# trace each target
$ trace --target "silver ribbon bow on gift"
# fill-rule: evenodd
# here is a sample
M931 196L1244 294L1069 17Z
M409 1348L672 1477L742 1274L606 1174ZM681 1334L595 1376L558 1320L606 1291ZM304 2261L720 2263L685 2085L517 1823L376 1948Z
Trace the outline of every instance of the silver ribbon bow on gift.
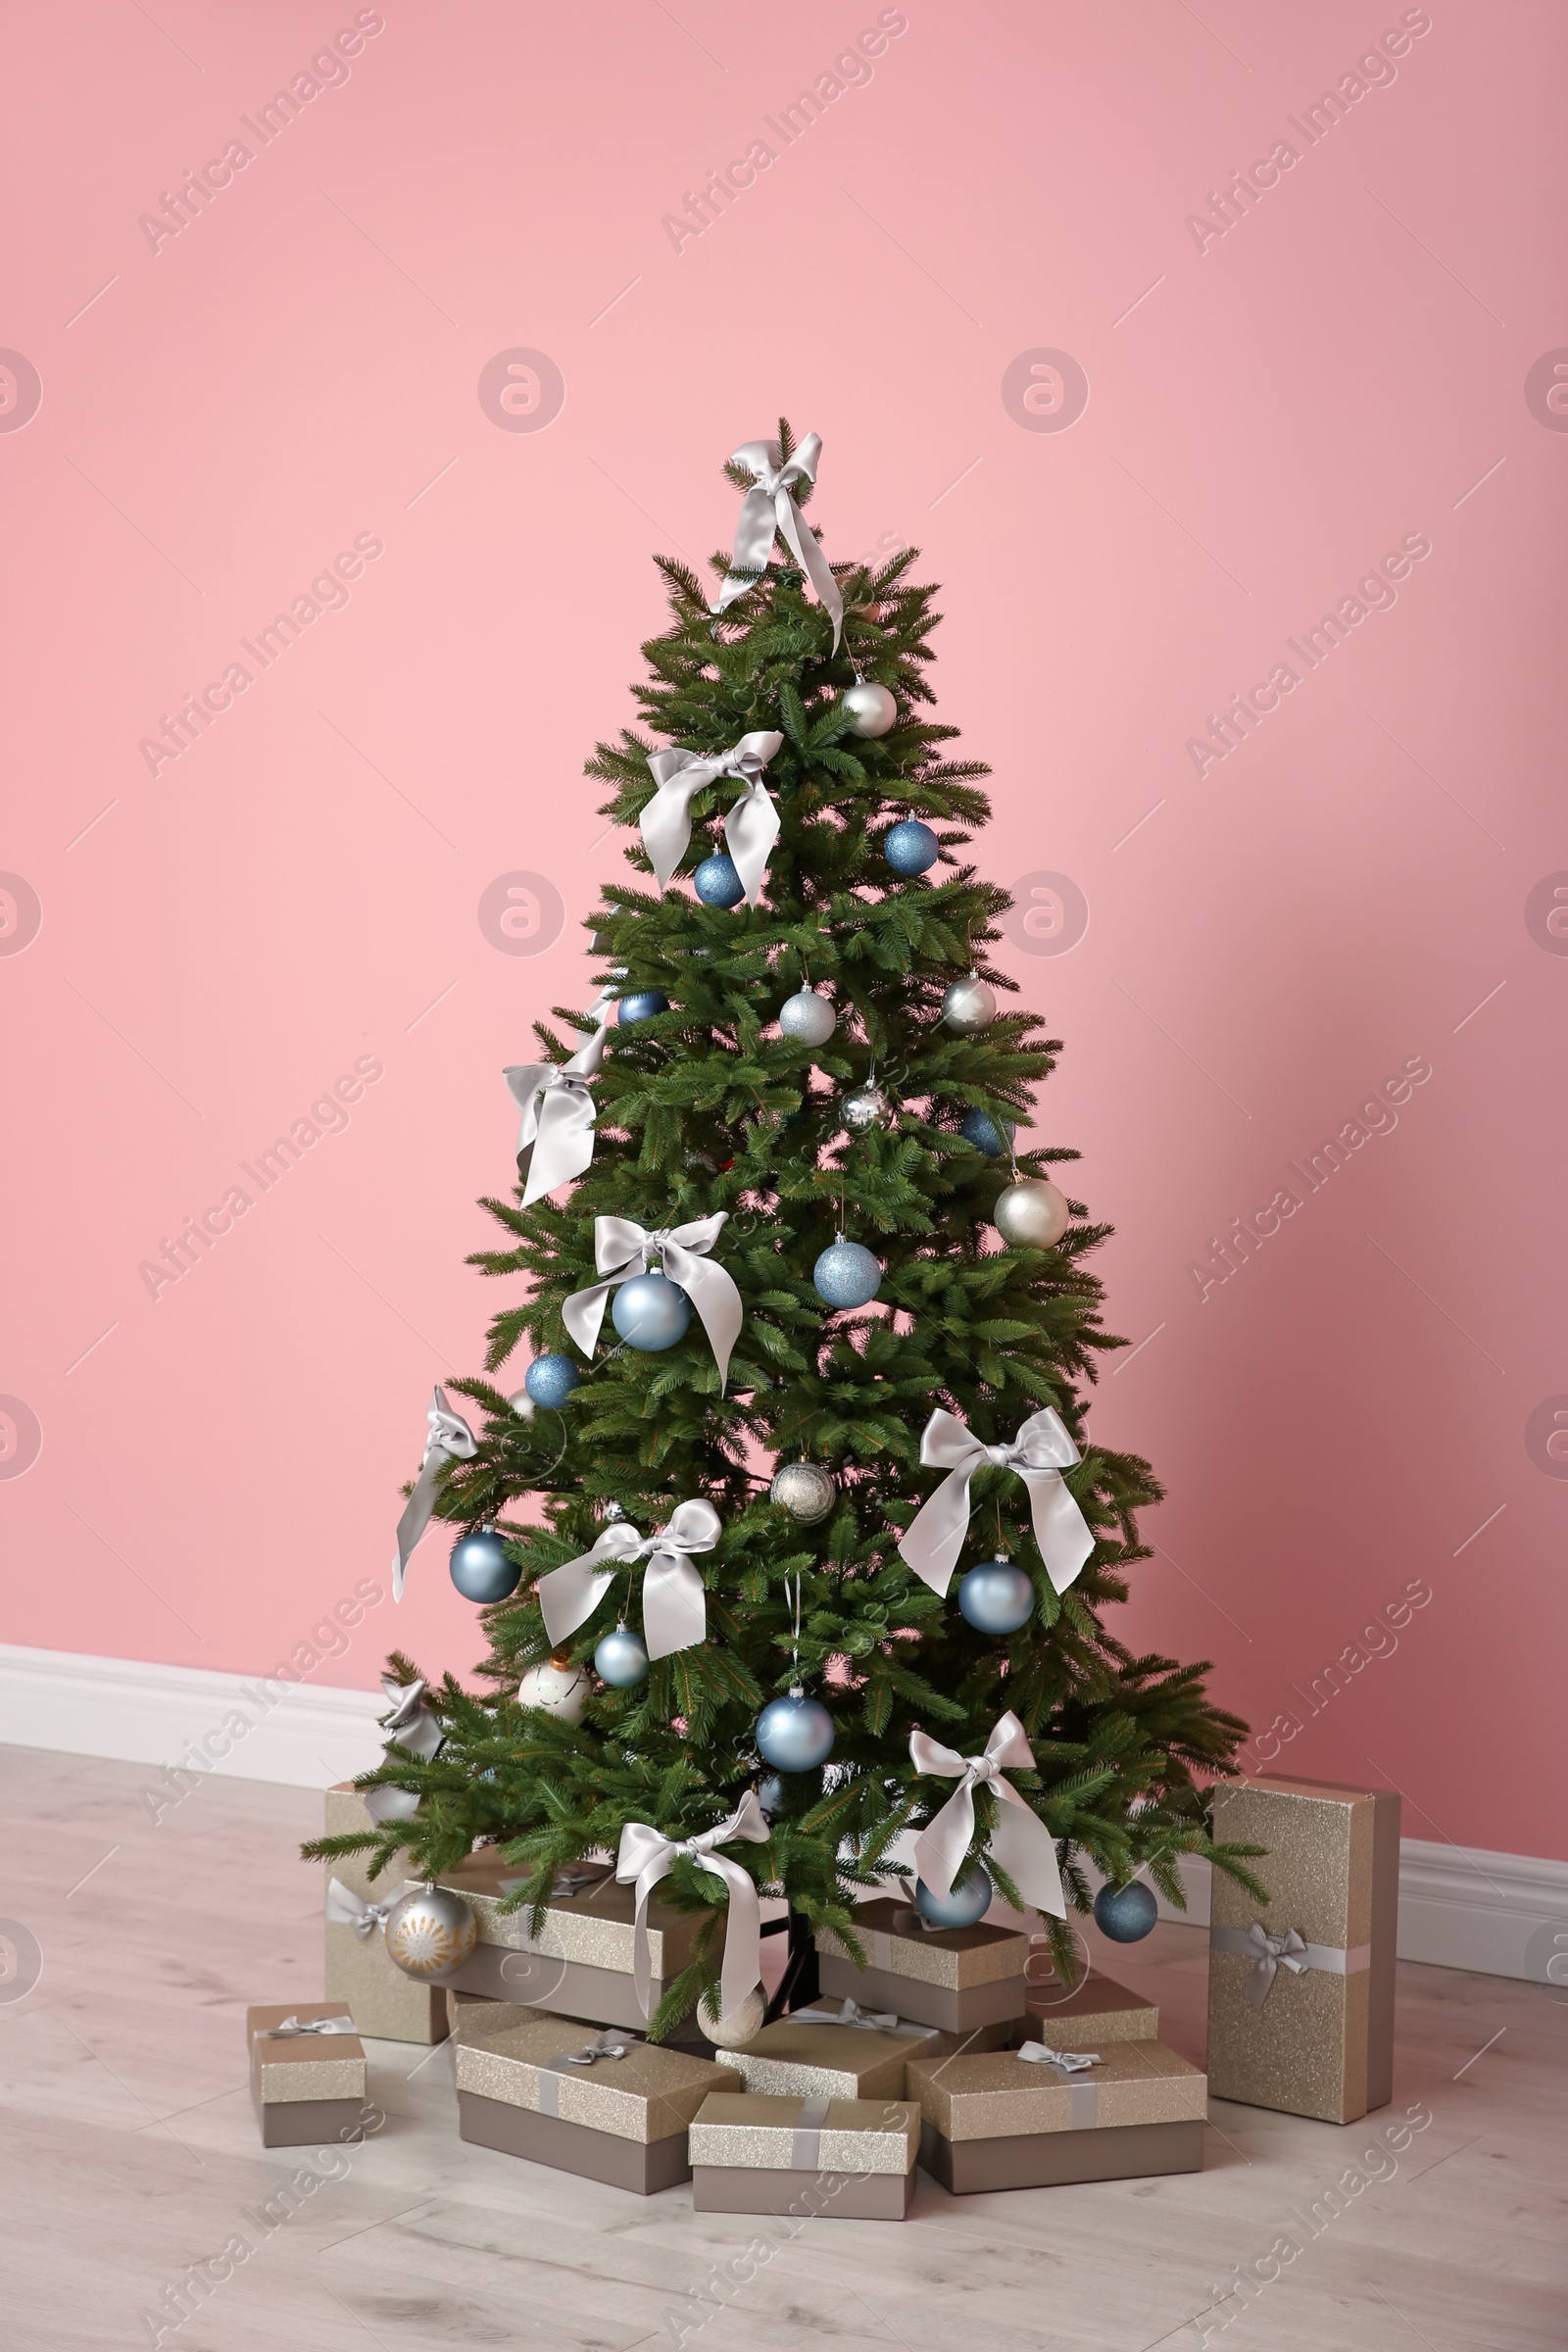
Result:
M696 793L722 777L737 778L749 788L729 809L724 828L725 840L750 903L757 904L770 852L781 827L777 809L762 778L763 769L783 745L783 734L769 729L745 734L729 751L710 756L679 749L653 753L647 761L658 788L640 817L642 839L661 890L666 889L689 846L691 832L690 802Z
M330 1924L350 1926L358 1939L365 1940L377 1929L384 1929L389 1915L403 1895L411 1891L416 1883L407 1880L379 1903L364 1901L335 1876L329 1879L324 1915Z
M445 1736L437 1718L424 1703L425 1682L421 1678L406 1684L389 1675L381 1676L382 1690L389 1703L389 1712L378 1720L388 1747L394 1743L424 1760L432 1760L441 1747ZM362 1797L368 1815L377 1822L412 1819L417 1812L420 1797L415 1792L389 1785L366 1789Z
M620 1283L647 1271L650 1255L661 1256L665 1277L686 1291L707 1334L720 1373L721 1392L726 1381L730 1356L743 1323L741 1295L728 1271L708 1257L729 1216L723 1211L670 1229L647 1230L627 1217L598 1216L595 1220L596 1267L605 1280L568 1298L562 1311L565 1330L587 1356L594 1355L610 1292Z
M910 1738L910 1756L918 1774L959 1779L960 1786L917 1838L914 1851L919 1878L935 1892L946 1898L967 1855L974 1832L973 1789L984 1786L997 1797L997 1819L986 1847L1031 1905L1064 1919L1066 1910L1054 1841L1050 1832L1003 1775L1004 1769L1027 1770L1034 1766L1032 1750L1018 1717L1008 1710L995 1725L982 1755L966 1758L915 1729Z
M624 1824L619 1842L615 1877L620 1884L636 1884L634 1982L641 2012L646 2019L651 2011L652 1968L646 1914L652 1891L683 1856L690 1859L704 1872L720 1878L728 1887L729 1898L720 1987L720 2019L735 2011L760 1980L760 1913L757 1886L748 1873L736 1862L713 1849L731 1841L767 1842L770 1833L754 1790L749 1789L736 1810L712 1829L686 1839L671 1839L650 1825L635 1822Z
M1072 2130L1094 2130L1098 2124L1098 2093L1092 2078L1081 2082L1076 2078L1102 2062L1099 2054L1057 2051L1040 2043L1025 2043L1014 2054L1023 2061L1051 2066L1070 2088L1069 2119Z
M538 2083L539 2113L559 2118L559 2086L562 2074L568 2068L591 2068L604 2058L619 2060L644 2045L640 2038L612 2028L602 2031L577 2049L561 2054L540 2066Z
M393 1571L393 1600L401 1601L408 1562L423 1535L432 1516L439 1474L451 1459L471 1459L478 1448L467 1424L451 1409L442 1387L436 1385L427 1411L428 1433L419 1477L399 1520L396 1533L397 1551Z
M602 1067L608 1029L602 1022L564 1064L514 1065L503 1070L505 1080L521 1112L517 1146L520 1169L523 1152L529 1153L522 1201L523 1207L585 1172L592 1162L596 1107L586 1081Z
M303 2035L354 2034L357 2030L351 2016L344 2014L330 2019L303 2022L296 2015L290 2014L275 2028L265 2031L261 2038L290 2038Z
M822 446L820 435L809 433L786 465L779 442L760 439L736 449L730 461L754 474L754 485L745 492L737 524L731 569L710 612L716 616L757 582L768 564L776 529L809 579L833 621L833 651L838 650L843 626L843 598L823 551L796 503L793 486L803 479L814 483Z
M651 1661L707 1640L706 1599L702 1579L690 1555L710 1550L721 1533L720 1517L710 1502L695 1497L678 1505L665 1526L644 1537L625 1519L605 1527L591 1550L550 1572L538 1582L537 1592L552 1646L557 1648L593 1614L620 1568L643 1556L648 1562L643 1584L644 1643Z
M814 2007L791 2012L791 2022L821 2022L864 2030L893 2033L904 2030L897 2012L873 2012L862 2010L853 1998L846 1997L839 2010L823 2007Z
M921 1438L921 1465L946 1469L950 1472L925 1502L896 1546L908 1565L938 1593L945 1597L966 1535L971 1509L969 1487L974 1472L989 1465L1012 1469L1028 1486L1035 1540L1054 1590L1059 1593L1072 1583L1093 1551L1095 1539L1061 1473L1082 1458L1056 1411L1046 1407L1023 1421L1011 1445L986 1446L956 1416L939 1407L931 1414Z
M1249 1931L1236 1935L1231 1947L1253 1957L1254 1964L1244 1983L1244 1996L1254 2011L1262 2010L1280 1966L1298 1976L1310 1967L1308 1944L1297 1930L1291 1929L1281 1934L1270 1933L1260 1922L1253 1922Z

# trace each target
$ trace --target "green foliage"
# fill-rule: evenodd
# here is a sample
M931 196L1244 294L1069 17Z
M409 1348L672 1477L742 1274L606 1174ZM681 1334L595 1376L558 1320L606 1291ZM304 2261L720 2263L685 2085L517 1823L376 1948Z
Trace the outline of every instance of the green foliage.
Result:
M1077 1852L1119 1881L1143 1863L1177 1901L1176 1856L1205 1852L1250 1885L1243 1854L1211 1847L1201 1785L1227 1771L1246 1726L1208 1700L1201 1666L1129 1653L1102 1624L1142 1557L1134 1514L1161 1494L1144 1459L1085 1443L1085 1396L1109 1348L1089 1255L1107 1235L1076 1200L1069 1233L1051 1250L1000 1247L990 1214L1012 1170L968 1146L957 1130L974 1105L1027 1122L1060 1048L1030 1010L1008 1009L973 1038L940 1025L943 991L970 967L1016 995L987 954L1009 899L967 861L969 836L990 814L981 764L952 756L956 730L929 717L934 588L911 582L912 550L878 567L835 566L846 608L843 647L783 549L716 623L696 575L663 559L670 625L643 649L642 727L599 746L586 770L607 789L602 812L629 831L628 880L609 886L591 924L603 980L665 993L671 1009L613 1036L598 1081L595 1162L564 1200L487 1201L502 1242L471 1260L503 1288L482 1378L450 1383L478 1409L478 1455L446 1472L437 1509L454 1526L499 1521L524 1575L517 1596L485 1610L487 1696L433 1691L448 1740L434 1763L399 1757L368 1778L419 1791L420 1816L360 1842L386 1862L406 1843L422 1871L446 1868L486 1838L531 1875L517 1901L539 1903L557 1868L597 1848L613 1850L628 1820L688 1837L720 1821L760 1772L751 1734L760 1705L799 1678L833 1713L836 1744L828 1773L789 1777L771 1843L726 1850L816 1924L851 1929L852 1902L899 1830L930 1818L952 1786L918 1778L907 1755L914 1725L975 1754L1005 1707L1022 1718L1038 1766L1015 1783L1060 1842L1069 1887L1087 1905ZM638 1689L597 1691L577 1729L515 1702L518 1676L549 1651L533 1581L592 1546L611 1499L644 1532L698 1494L718 1506L724 1534L700 1565L708 1594L709 1642L657 1663ZM920 1429L938 1401L995 1443L1042 1404L1054 1405L1086 1455L1067 1480L1098 1538L1091 1563L1058 1600L1035 1552L1023 1484L1008 1472L981 1471L964 1566L1004 1545L1034 1576L1039 1607L1027 1628L1001 1642L980 1635L906 1568L893 1544L936 1481L918 1466ZM594 1217L614 1212L654 1230L720 1211L728 1218L714 1253L739 1285L746 1315L724 1395L701 1323L671 1351L641 1355L606 1337L564 1412L514 1413L494 1376L520 1384L519 1347L580 1356L561 1323L564 1300L595 1281ZM783 818L760 908L705 907L678 881L660 896L634 827L653 790L647 756L667 743L710 754L764 726L785 736L765 777ZM811 1283L813 1261L841 1231L874 1250L885 1270L877 1302L854 1314L826 1310ZM840 1486L832 1517L804 1529L767 1496L773 1466L802 1455L829 1466ZM778 1005L808 980L837 1004L836 1035L815 1051L775 1033ZM880 838L906 814L932 824L943 844L940 863L912 882L893 876ZM899 721L877 741L854 734L841 699L858 672L897 695ZM686 873L722 843L722 818L743 787L727 779L694 797ZM889 1129L848 1135L836 1104L872 1071L898 1106ZM723 1887L683 1861L660 1892L680 1905L721 1911ZM634 1598L623 1576L567 1647L581 1663ZM567 1006L537 1028L543 1058L566 1060L586 1013ZM710 1945L656 2022L662 2032L716 1975ZM1073 1152L1046 1144L1018 1152L1019 1174L1064 1173ZM804 1579L798 1667L785 1584ZM543 1522L505 1513L537 1496Z

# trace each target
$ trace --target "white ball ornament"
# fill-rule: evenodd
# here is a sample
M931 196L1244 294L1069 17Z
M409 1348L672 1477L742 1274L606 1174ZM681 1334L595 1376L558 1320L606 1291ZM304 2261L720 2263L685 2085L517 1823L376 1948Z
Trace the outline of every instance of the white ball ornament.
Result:
M973 1035L983 1032L997 1017L998 1000L992 987L972 971L968 975L951 984L943 998L941 1018L959 1035Z
M519 1704L540 1709L570 1725L581 1723L590 1690L589 1680L583 1670L563 1657L553 1657L528 1668L518 1681L517 1697Z
M808 1525L819 1522L832 1514L837 1498L836 1483L830 1473L818 1464L799 1460L781 1467L771 1483L770 1498L787 1509L798 1523Z
M722 2017L716 2016L709 2003L716 1997L711 1994L700 2005L698 2020L701 2031L716 2048L737 2049L749 2044L761 2030L765 2016L765 2003L760 1989L755 1987L736 2008Z
M1012 1247L1043 1249L1053 1247L1060 1238L1070 1221L1070 1207L1065 1196L1050 1178L1020 1177L999 1195L992 1219L1003 1240Z
M854 732L860 737L872 739L885 735L896 723L898 712L896 699L885 686L858 680L843 697L843 708L851 719Z
M783 1035L813 1048L823 1045L833 1036L837 1023L837 1014L831 1001L807 987L786 1001L779 1013L779 1026Z

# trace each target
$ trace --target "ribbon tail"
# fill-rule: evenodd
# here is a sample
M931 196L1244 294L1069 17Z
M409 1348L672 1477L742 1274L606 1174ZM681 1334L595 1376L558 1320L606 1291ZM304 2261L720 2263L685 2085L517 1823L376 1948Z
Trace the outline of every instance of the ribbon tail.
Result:
M1055 1592L1060 1593L1072 1584L1093 1552L1096 1539L1059 1470L1017 1465L1030 1493L1032 1520L1037 1544Z
M714 1871L728 1883L729 1898L720 1984L720 2017L732 2015L760 1981L760 1902L754 1881L739 1865L719 1856L706 1856L704 1867Z
M899 1540L897 1548L907 1564L941 1598L946 1596L967 1529L970 1515L969 1491L970 1469L962 1464L949 1474L921 1507L911 1525Z
M707 1333L720 1376L721 1396L726 1385L731 1354L742 1330L744 1311L740 1292L725 1268L675 1244L665 1245L663 1256L665 1272L687 1292Z
M737 520L731 568L710 611L715 616L756 584L758 576L765 570L771 551L775 525L774 503L767 492L759 482L745 493Z
M1270 1958L1257 1960L1244 1982L1244 1996L1250 2007L1256 2012L1261 2012L1276 1974L1276 1963Z
M748 792L732 806L723 827L730 856L744 886L747 902L755 906L759 902L769 857L780 832L780 819L774 800L760 780L755 781Z
M536 1132L522 1202L523 1207L584 1173L592 1163L596 1110L593 1099L584 1085L565 1080L548 1089L538 1109Z
M414 1819L418 1811L420 1799L416 1792L390 1786L383 1786L364 1791L363 1800L367 1812L372 1820L380 1823Z
M409 1561L426 1530L433 1512L437 1482L441 1469L452 1457L444 1447L434 1446L430 1451L397 1524L396 1537L396 1557L393 1570L393 1595L395 1603L401 1600Z
M607 1301L614 1283L613 1279L601 1282L568 1298L563 1308L563 1322L566 1331L586 1356L592 1358L598 1343Z
M777 527L810 580L824 609L828 611L833 620L833 651L837 651L842 634L843 614L842 595L820 544L788 491L781 491L778 500Z
M1022 1797L1009 1788L998 1806L998 1818L987 1847L1026 1900L1038 1910L1064 1920L1067 1914L1054 1838Z
M644 1578L642 1601L645 1647L651 1661L702 1642L707 1639L706 1595L700 1572L686 1554L657 1551L651 1558Z
M558 1647L591 1616L613 1580L615 1569L592 1567L582 1560L565 1563L539 1580L536 1590L552 1647Z
M914 1851L918 1876L932 1891L946 1898L964 1860L973 1835L974 1818L971 1788L966 1784L952 1796L916 1840Z
M641 837L661 892L667 888L689 846L691 832L690 802L696 789L710 780L708 774L687 771L665 783L662 783L641 813L640 823Z

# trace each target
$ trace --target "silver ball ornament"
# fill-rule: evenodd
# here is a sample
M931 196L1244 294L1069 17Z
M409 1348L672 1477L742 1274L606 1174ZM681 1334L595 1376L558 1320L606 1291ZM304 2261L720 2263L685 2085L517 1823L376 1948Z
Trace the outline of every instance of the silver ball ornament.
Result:
M854 1308L869 1303L878 1295L883 1269L871 1251L857 1243L841 1240L820 1253L813 1267L813 1285L826 1305L838 1309Z
M916 1908L929 1926L937 1928L957 1928L970 1926L982 1918L992 1902L994 1891L991 1879L977 1860L954 1885L945 1897L917 1879L914 1897Z
M454 1585L463 1595L478 1604L491 1604L509 1596L520 1583L521 1568L507 1555L504 1540L495 1529L486 1527L468 1531L457 1539L450 1557L450 1572Z
M608 1686L614 1689L632 1688L642 1682L648 1674L650 1661L644 1644L637 1635L623 1625L619 1625L602 1639L596 1648L594 1658L595 1671Z
M797 1690L771 1700L759 1718L755 1741L762 1759L781 1773L809 1772L825 1762L835 1744L832 1717L820 1702Z
M478 1939L476 1917L461 1896L447 1888L432 1886L414 1888L393 1906L386 1919L385 1943L388 1955L402 1972L422 1983L441 1983L455 1976L471 1954Z
M840 1111L845 1127L855 1133L865 1133L884 1126L890 1122L892 1106L889 1097L872 1081L847 1092L841 1097Z
M1043 1249L1052 1247L1060 1239L1070 1220L1070 1208L1066 1197L1050 1178L1023 1177L1006 1187L1000 1195L993 1212L994 1225L1004 1241L1013 1247Z
M985 1031L997 1017L998 1002L993 987L971 971L967 976L952 983L943 997L941 1016L948 1026L960 1035L973 1035Z
M674 1346L684 1337L691 1320L691 1307L687 1293L661 1273L647 1273L633 1277L615 1289L611 1316L617 1334L633 1349L645 1352L662 1351Z
M517 1699L519 1704L540 1709L570 1725L581 1723L589 1692L588 1679L582 1669L565 1660L558 1661L554 1657L528 1668L518 1681Z
M1036 1594L1032 1581L1024 1571L1004 1558L996 1558L971 1568L960 1580L957 1595L961 1616L978 1631L995 1636L1010 1634L1025 1625L1034 1612Z
M830 1001L808 987L784 1002L778 1016L781 1033L786 1037L813 1048L823 1045L832 1037L837 1025L836 1009Z
M1152 1887L1139 1879L1117 1888L1107 1883L1102 1886L1094 1898L1093 1915L1097 1926L1110 1940L1126 1943L1140 1940L1152 1931L1157 1920L1157 1900Z
M510 1407L518 1417L525 1421L531 1421L535 1416L537 1408L534 1401L528 1395L525 1388L513 1393L507 1400Z
M780 1467L771 1484L769 1498L785 1507L797 1522L804 1525L814 1524L828 1517L834 1509L837 1497L836 1482L828 1471L817 1464L799 1460Z
M750 2043L761 2030L765 2017L765 2002L760 1987L756 1987L731 2011L722 2017L716 2016L706 2000L699 2006L698 2022L702 2032L714 2046L723 2049L738 2049Z
M895 697L885 686L858 680L845 695L842 707L851 719L854 732L863 738L877 738L887 734L897 721L898 711Z

